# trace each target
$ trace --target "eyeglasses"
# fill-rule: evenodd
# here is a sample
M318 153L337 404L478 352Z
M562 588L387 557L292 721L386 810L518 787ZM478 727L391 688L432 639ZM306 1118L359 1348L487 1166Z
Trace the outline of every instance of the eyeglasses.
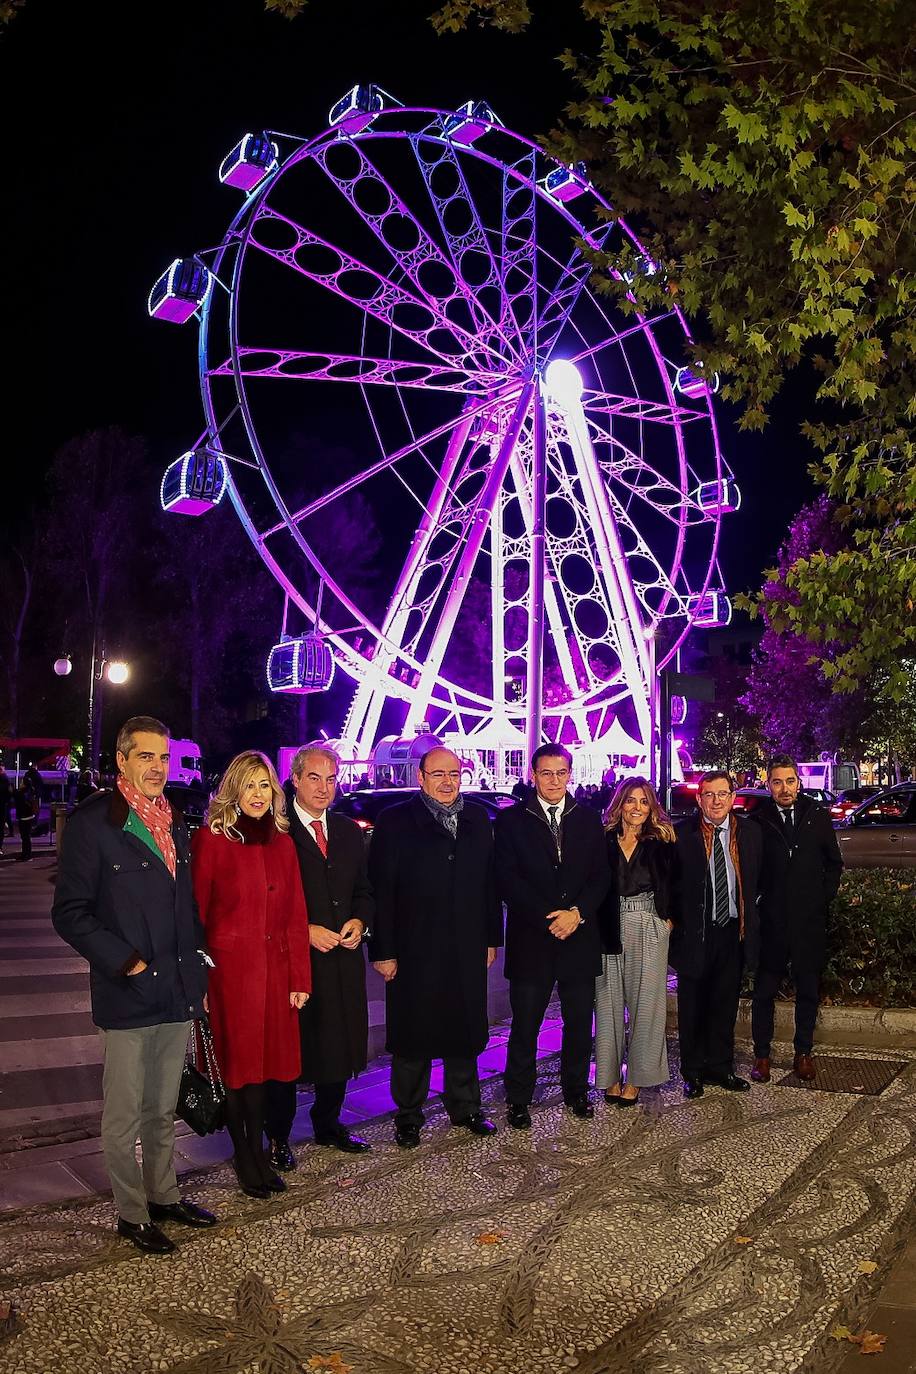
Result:
M436 782L440 782L445 779L454 782L460 782L461 776L461 771L450 771L436 770L429 772L425 772L424 776Z
M569 768L555 771L549 770L539 770L535 773L537 777L546 781L564 782L569 778L570 772Z
M728 800L732 795L731 791L725 791L711 792L705 791L700 794L702 800L721 802Z

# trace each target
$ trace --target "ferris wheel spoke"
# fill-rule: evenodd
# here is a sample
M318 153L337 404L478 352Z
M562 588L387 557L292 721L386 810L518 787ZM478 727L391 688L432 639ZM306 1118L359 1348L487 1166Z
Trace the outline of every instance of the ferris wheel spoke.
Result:
M644 568L653 567L656 579L651 583L638 574L633 577L633 584L644 607L650 615L662 615L671 599L676 599L680 610L686 610L682 596L677 590L668 574L662 569L629 513L611 490L608 495L617 524L628 532L626 555L629 563ZM646 592L653 587L659 589L662 599L657 607L646 598Z
M502 321L504 329L511 328L518 338L522 358L534 361L537 339L536 194L535 190L536 154L532 149L502 173L501 249L501 280L504 296Z
M237 351L240 375L250 377L275 378L300 381L328 381L452 391L467 394L498 385L502 378L496 373L483 373L465 368L405 359L371 357L358 354L343 354L240 346ZM207 373L211 377L236 375L232 359L228 358Z
M633 453L610 436L590 427L594 438L607 442L617 456L600 461L599 466L613 488L622 488L646 504L654 511L679 528L689 524L709 523L710 515L701 509L694 497L672 482L645 460Z
M541 312L538 324L538 357L542 365L549 359L557 342L567 325L591 277L592 265L584 259L580 250L575 249ZM600 247L605 238L611 233L613 226L610 224L593 236L594 247Z
M597 356L607 349L618 345L631 336L648 333L657 325L676 316L676 311L672 310L647 319L641 319L638 323L622 329L616 329L602 310L602 314L609 328L609 332L597 343L574 354L570 359L575 364Z
M502 278L493 254L490 238L481 219L476 202L470 191L462 166L452 145L440 136L433 139L421 135L411 136L410 143L438 221L454 269L461 276L473 281L475 302L484 313L488 328L495 330L502 341L507 355L519 363L522 359L512 334L504 329L504 296ZM491 300L496 312L486 307Z
M590 390L585 390L582 397L583 406L588 414L595 413L602 415L618 415L624 418L673 425L681 425L706 418L702 413L677 406L634 396Z
M480 348L500 355L499 343L504 343L497 325L481 308L473 292L466 284L455 264L447 258L367 155L365 145L352 140L347 146L348 155L358 158L359 175L344 178L335 174L330 162L340 148L336 142L330 142L317 151L314 158L329 180L346 199L380 244L393 259L399 273L410 281L416 293L441 317L450 318L458 301L462 304L470 322L468 332L473 334ZM393 240L399 235L403 246ZM366 208L371 199L374 209Z
M447 364L477 356L477 340L427 301L381 275L360 260L284 215L263 203L250 229L250 243L259 251L348 302L358 310L413 341ZM296 240L290 245L278 247L256 238L257 226L281 223ZM459 345L452 354L442 346L447 339ZM308 267L304 253L311 255L314 266ZM436 335L442 336L439 347L432 340ZM498 364L502 362L496 354L491 354Z
M326 506L383 472L393 467L401 460L447 434L467 421L490 413L496 402L511 403L518 395L521 388L521 384L483 402L470 405L448 421L423 434L409 444L380 460L291 514L289 519L296 525ZM264 531L261 538L265 539L288 527L285 520Z

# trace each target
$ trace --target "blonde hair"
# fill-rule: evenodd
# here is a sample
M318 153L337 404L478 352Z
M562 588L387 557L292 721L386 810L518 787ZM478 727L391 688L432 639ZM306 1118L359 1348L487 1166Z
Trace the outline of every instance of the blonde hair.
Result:
M648 780L638 775L623 778L617 787L605 817L605 830L615 830L620 824L624 804L632 792L639 789L643 790L649 802L649 815L641 829L642 836L655 838L667 843L673 843L677 838L670 819L661 807L656 791Z
M206 822L212 833L225 835L228 840L241 841L242 837L234 824L238 816L238 808L243 789L255 774L265 770L270 780L272 794L271 803L275 828L283 834L289 831L289 822L286 815L285 796L279 783L275 769L265 754L254 750L247 750L239 754L230 762L210 800L206 815Z

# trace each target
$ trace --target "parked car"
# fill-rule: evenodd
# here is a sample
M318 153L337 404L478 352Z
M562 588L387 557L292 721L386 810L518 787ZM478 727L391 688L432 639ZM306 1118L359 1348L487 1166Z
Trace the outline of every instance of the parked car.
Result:
M203 825L206 811L209 801L209 793L205 787L200 784L189 784L174 782L166 784L164 791L166 796L182 813L190 831L192 832Z
M830 807L831 816L834 821L845 819L849 815L862 803L878 793L880 789L876 784L845 789L839 792Z
M376 789L361 789L340 795L335 802L333 811L353 818L363 831L367 839L371 836L378 815L387 807L407 800L415 794L413 789L401 788L380 788ZM502 810L517 803L512 794L496 791L471 789L462 791L462 796L466 799L483 805L492 820Z
M835 827L844 861L849 867L916 867L916 781L881 790L861 804L844 819L836 823Z

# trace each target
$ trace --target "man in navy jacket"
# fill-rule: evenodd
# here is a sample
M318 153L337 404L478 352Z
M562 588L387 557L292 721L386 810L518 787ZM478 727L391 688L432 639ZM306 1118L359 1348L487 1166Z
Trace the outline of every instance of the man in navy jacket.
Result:
M139 1249L156 1254L170 1253L176 1246L155 1222L172 1221L196 1227L213 1225L214 1216L179 1196L174 1165L174 1116L191 1022L205 1010L204 934L191 890L188 832L183 820L163 796L169 761L169 730L154 718L140 716L127 721L117 736L118 781L114 790L97 793L78 807L64 830L52 919L55 928L89 963L92 1013L104 1041L102 1143L119 1217L116 1229ZM142 1175L134 1153L138 1136L142 1146Z

